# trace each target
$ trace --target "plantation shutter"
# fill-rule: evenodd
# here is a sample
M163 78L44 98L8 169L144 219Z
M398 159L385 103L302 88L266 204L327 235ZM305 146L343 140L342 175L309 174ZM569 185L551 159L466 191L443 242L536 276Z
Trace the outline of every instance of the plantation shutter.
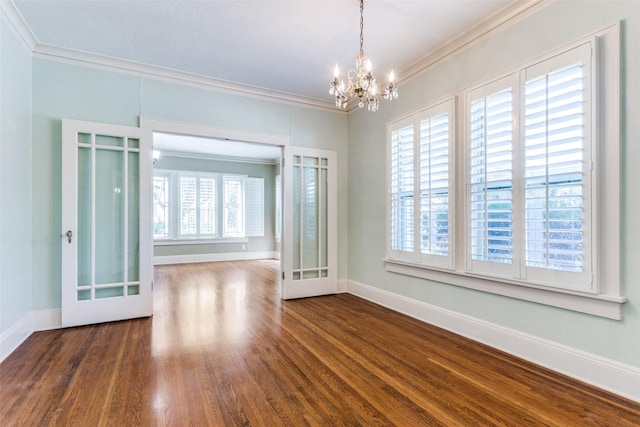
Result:
M513 250L514 245L513 206L514 129L514 104L513 87L517 85L516 75L512 75L470 92L468 120L469 131L468 162L468 219L467 238L469 247L467 269L476 272L510 276L516 275Z
M389 164L390 208L389 216L390 238L390 248L392 252L414 252L414 125L405 121L390 131L390 160Z
M245 230L244 227L244 212L243 205L244 201L243 188L243 183L244 179L240 177L225 176L223 179L224 205L223 228L224 232L223 237L244 237Z
M179 234L182 236L195 236L197 233L197 211L196 207L197 199L197 191L196 176L179 176L179 198L180 202L179 211L180 215L179 222Z
M248 238L252 236L259 237L264 236L264 219L265 215L264 198L264 178L245 178L245 204L246 208L245 219L245 234Z
M199 177L199 210L198 214L199 218L199 227L198 234L199 236L208 235L215 235L216 231L216 180L213 178L207 178Z
M586 44L526 69L524 73L524 148L525 188L525 259L528 278L572 289L589 290L591 285L591 274L564 275L560 272L583 273L590 270L590 245L591 201L590 109L590 44ZM545 272L539 269L554 270Z
M417 195L419 199L419 208L417 221L419 225L418 236L420 243L420 259L422 263L444 268L453 268L453 252L451 245L450 225L453 219L451 202L453 185L452 172L453 145L452 141L453 127L453 98L422 111L418 115L419 123L419 140L417 166L419 171Z

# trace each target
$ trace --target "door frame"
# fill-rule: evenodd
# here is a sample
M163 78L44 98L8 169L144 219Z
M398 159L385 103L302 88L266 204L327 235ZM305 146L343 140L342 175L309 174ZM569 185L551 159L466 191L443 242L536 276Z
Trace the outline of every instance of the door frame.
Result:
M254 132L236 129L222 128L206 125L140 116L139 119L139 127L149 130L151 132L170 133L205 138L219 139L231 142L235 141L249 143L274 146L281 149L280 161L281 169L281 209L283 209L284 203L284 195L282 180L285 179L282 164L285 149L292 146L290 135ZM283 240L281 235L279 252L281 261L280 270L282 273L283 249ZM281 225L281 234L284 230L283 223ZM284 214L281 214L282 220L284 222Z

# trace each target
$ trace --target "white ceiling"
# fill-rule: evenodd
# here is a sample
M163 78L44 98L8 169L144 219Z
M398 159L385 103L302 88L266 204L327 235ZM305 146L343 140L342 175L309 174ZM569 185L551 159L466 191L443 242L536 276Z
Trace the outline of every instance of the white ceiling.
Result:
M359 48L359 3L355 0L255 0L251 1L229 0L190 1L186 0L72 0L12 0L33 36L39 51L56 48L56 54L83 52L155 67L189 73L199 77L231 82L317 100L332 105L328 90L336 62L344 70L353 67ZM514 2L510 0L366 0L364 7L364 51L372 61L376 75L382 81L393 68L399 80L403 80L403 72L423 58Z
M153 70L183 73L216 85L235 87L327 107L334 106L328 91L335 63L344 71L353 68L359 49L359 4L356 0L73 0L12 0L32 40L34 52L51 54L57 57L83 58L124 61L130 68L149 67ZM382 82L393 68L400 83L421 60L501 11L527 1L517 0L364 0L364 51L373 63L374 73ZM156 133L153 147L159 150L261 160L276 160L280 154L276 148Z

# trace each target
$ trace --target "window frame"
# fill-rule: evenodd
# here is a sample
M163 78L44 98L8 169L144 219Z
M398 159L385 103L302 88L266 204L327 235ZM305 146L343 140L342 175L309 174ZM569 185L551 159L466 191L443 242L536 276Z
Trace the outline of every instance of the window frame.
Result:
M592 184L595 197L591 200L594 221L592 237L592 249L593 257L592 272L597 285L594 293L549 287L529 280L503 276L491 276L466 269L467 247L465 226L467 222L466 202L467 186L466 178L456 183L457 196L456 203L457 209L454 270L450 270L429 266L411 260L399 259L387 255L385 259L387 271L496 294L617 320L621 320L621 307L628 299L621 294L620 268L620 124L620 24L617 23L517 66L485 81L490 82L515 73L587 42L592 43L592 105L593 111L592 148ZM466 120L458 120L457 134L459 138L455 141L455 162L459 170L466 171ZM456 111L456 117L466 117L466 102L459 102ZM482 81L467 88L462 88L453 95L462 98L465 93L483 84ZM516 132L522 131L518 123Z

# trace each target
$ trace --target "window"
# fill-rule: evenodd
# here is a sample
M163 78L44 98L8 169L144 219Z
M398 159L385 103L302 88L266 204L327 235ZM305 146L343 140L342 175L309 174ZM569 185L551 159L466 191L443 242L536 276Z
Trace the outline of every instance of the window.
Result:
M453 98L389 125L389 210L388 225L389 233L388 254L394 259L420 263L436 267L452 268L453 254L449 245L450 229L452 184L450 163L452 148L453 122Z
M582 47L524 71L524 155L524 171L525 263L528 277L536 277L536 269L542 269L573 272L569 287L595 291L591 286L591 245L589 237L596 231L592 227L592 208L590 200L594 191L591 185L591 121L589 91L591 75L589 65L590 49ZM548 278L541 277L546 282L550 282Z
M188 238L193 237L210 237L215 236L216 230L216 179L212 177L197 175L178 175L179 187L179 204L180 220L179 237L184 237Z
M507 72L503 76L461 91L449 102L452 106L439 111L433 107L388 123L388 184L386 269L390 271L616 319L621 319L621 304L627 300L620 292L620 221L618 207L620 203L620 97L620 27L614 25L569 46ZM455 117L460 117L458 139L453 133ZM462 101L458 106L452 105L456 97Z
M239 175L224 175L212 173L173 171L154 171L154 239L161 240L194 239L239 238L264 235L264 178L251 178Z
M467 199L468 218L467 229L468 253L467 270L474 273L508 277L546 286L593 292L590 265L591 251L588 236L595 231L590 229L591 207L589 203L591 166L589 87L590 89L591 43L587 43L525 68L519 74L513 74L468 92L468 160L467 177L469 184Z

